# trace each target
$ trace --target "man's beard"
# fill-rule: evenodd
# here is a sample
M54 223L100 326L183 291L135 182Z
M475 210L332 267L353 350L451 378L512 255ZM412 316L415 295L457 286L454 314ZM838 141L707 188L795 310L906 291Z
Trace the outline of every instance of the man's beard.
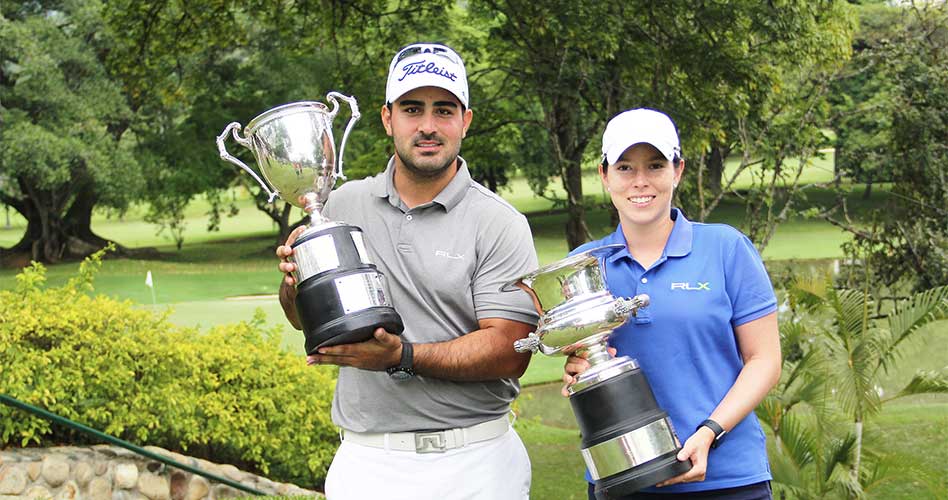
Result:
M436 178L442 175L448 169L454 165L458 157L457 150L444 164L438 165L424 165L413 162L411 154L404 154L396 144L396 151L401 162L412 175L417 178ZM413 138L411 148L420 140L438 140L433 133L431 136L421 136ZM441 141L442 146L445 141ZM420 156L422 159L428 159Z

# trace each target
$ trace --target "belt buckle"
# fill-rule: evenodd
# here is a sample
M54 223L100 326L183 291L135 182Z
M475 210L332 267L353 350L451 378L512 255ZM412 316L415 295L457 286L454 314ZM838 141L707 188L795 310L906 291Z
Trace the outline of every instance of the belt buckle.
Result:
M415 442L415 449L416 453L444 453L447 449L447 445L444 431L436 431L432 432L419 432L414 434Z

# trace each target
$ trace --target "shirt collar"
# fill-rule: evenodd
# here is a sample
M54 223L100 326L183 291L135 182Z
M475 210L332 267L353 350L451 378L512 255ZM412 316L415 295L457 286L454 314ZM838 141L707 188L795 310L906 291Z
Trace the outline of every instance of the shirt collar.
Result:
M682 257L687 255L691 252L693 239L693 224L686 218L681 210L677 208L671 208L670 217L674 222L673 228L663 251L663 256L668 257ZM605 260L611 263L621 258L625 257L632 259L627 247L620 223L616 231L604 239L603 244L620 244L624 247L611 255Z
M445 211L449 211L459 204L464 197L471 183L472 179L465 160L459 156L458 158L460 165L455 175L449 183L432 201L444 207ZM394 155L389 161L384 172L375 178L371 192L375 196L388 199L393 206L399 206L400 198L395 187L393 178L395 169Z

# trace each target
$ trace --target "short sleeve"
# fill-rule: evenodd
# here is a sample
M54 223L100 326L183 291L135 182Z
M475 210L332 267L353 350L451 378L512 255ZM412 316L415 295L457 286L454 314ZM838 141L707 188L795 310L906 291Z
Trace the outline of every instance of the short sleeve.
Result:
M731 323L735 327L762 317L776 311L776 297L767 271L759 254L750 239L741 233L731 250L726 262L727 267L725 271L726 287L727 293L730 299L733 313Z
M518 289L503 291L504 285L537 269L538 263L531 231L525 217L512 209L503 209L497 216L490 219L477 236L477 266L475 270L472 288L476 316L478 320L489 318L503 318L536 325L539 317L528 294Z

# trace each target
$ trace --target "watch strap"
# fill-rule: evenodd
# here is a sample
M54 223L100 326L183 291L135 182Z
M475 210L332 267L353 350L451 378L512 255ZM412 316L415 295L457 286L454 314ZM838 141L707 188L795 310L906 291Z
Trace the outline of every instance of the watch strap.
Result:
M403 340L402 343L402 350L399 364L385 370L391 376L397 373L401 376L397 378L407 378L414 375L413 366L413 345L410 343Z
M710 429L714 434L714 439L711 444L711 448L716 448L720 444L727 432L722 426L715 421L711 419L705 419L696 429L696 431L702 427L706 427Z

